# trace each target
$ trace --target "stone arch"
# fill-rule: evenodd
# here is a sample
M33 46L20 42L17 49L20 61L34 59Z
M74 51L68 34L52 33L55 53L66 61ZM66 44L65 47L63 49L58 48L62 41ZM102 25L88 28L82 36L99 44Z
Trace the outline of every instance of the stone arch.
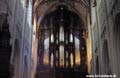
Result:
M81 17L81 13L77 10L79 9L74 8L74 6L69 3L66 2L66 4L64 3L60 3L57 1L53 1L52 7L51 5L45 12L43 18L43 20L45 15L50 13L50 12L55 10L57 6L61 5L61 4L69 7L70 10L75 12L75 13L79 15L79 17ZM48 6L50 2L51 3L50 1L42 1L44 2L40 1L36 1L34 7L34 12L36 12L38 8L44 6L42 5L48 4ZM83 4L83 3L75 1L73 2L80 4L82 8L86 8ZM45 10L45 9L44 8L44 10ZM87 10L88 12L88 9ZM83 21L83 20L82 19L82 21Z
M56 3L54 4L48 8L42 16L40 20L40 22L38 19L38 24L36 32L37 34L37 39L39 36L39 34L40 30L39 32L41 25L42 27L42 23L43 21L46 17L46 16L57 9L56 7L60 6L62 4L58 4ZM76 13L74 14L78 15L79 19L80 17L81 24L83 26L85 30L87 30L85 25L85 21L81 18L82 17L80 12L75 8L70 5L67 5L63 4L63 5L68 7L68 11L69 9L70 11ZM36 5L35 7L35 11L33 12L36 12L39 5Z

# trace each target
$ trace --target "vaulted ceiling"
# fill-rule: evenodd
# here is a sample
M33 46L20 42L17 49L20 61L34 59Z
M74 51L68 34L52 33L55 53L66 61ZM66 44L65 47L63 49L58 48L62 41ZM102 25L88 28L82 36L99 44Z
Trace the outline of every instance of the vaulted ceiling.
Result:
M79 16L83 22L85 27L88 25L86 25L87 23L87 19L86 21L87 17L87 12L88 14L90 10L89 6L90 8L90 0L37 0L35 4L35 7L34 7L36 10L38 14L38 16L43 17L47 14L51 12L52 12L57 9L56 7L60 5L64 5L68 7L69 10L74 12L79 15Z

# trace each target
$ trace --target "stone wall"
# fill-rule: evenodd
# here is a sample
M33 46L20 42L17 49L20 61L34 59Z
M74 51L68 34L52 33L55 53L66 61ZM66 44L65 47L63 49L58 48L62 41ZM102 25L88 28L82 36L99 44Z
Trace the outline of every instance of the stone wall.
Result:
M19 58L16 59L19 59L19 64L20 64L18 68L17 68L19 72L19 75L15 75L12 77L19 78L17 77L22 78L30 78L31 64L32 59L31 55L32 49L32 32L33 34L32 29L32 4L31 0L29 2L27 8L25 5L25 1L23 0L10 0L12 1L6 0L8 1L7 4L8 9L9 7L8 14L9 15L8 18L10 27L11 39L12 52L11 59L11 64L14 63L13 60L15 58L14 53L16 53L15 48L16 44L15 46L15 42L17 39L19 46Z
M95 18L97 20L93 23L92 23L91 27L92 33L92 38L93 48L92 46L93 54L92 63L94 71L93 69L92 73L95 74L96 74L97 71L96 66L97 68L96 59L97 61L96 57L98 57L99 67L100 71L99 69L99 74L106 74L106 69L104 61L107 59L105 58L109 59L109 62L110 68L107 69L112 72L109 73L112 74L116 74L118 77L120 72L117 68L119 68L119 66L117 62L118 62L116 57L113 42L113 38L115 34L113 34L114 30L113 32L114 27L116 14L118 14L120 11L119 7L120 1L118 0L95 0L97 1L97 5L95 7L91 6L92 17L93 21L92 19L93 22ZM103 53L107 50L104 50L104 42L107 41L108 45L108 56L104 56L105 54ZM96 16L93 17L93 11L96 15ZM91 3L92 5L92 2ZM94 9L96 10L93 10Z

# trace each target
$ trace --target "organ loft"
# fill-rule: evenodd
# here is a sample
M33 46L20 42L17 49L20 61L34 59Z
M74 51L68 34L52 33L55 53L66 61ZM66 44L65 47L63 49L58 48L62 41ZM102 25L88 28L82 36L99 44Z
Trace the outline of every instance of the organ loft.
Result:
M39 34L39 38L38 43L39 41L38 50L38 63L37 70L38 74L36 74L37 78L39 78L41 74L43 74L42 70L46 71L45 70L50 72L52 68L52 70L54 73L56 78L61 77L62 77L64 73L64 77L66 78L68 77L70 78L70 76L73 77L85 77L86 74L88 74L87 63L87 55L86 44L85 35L86 31L80 17L75 13L69 10L68 9L67 7L63 5L59 5L56 10L50 13L45 16L43 22L42 20L42 25L40 28ZM74 73L79 73L82 75L78 75ZM69 74L72 73L72 75Z

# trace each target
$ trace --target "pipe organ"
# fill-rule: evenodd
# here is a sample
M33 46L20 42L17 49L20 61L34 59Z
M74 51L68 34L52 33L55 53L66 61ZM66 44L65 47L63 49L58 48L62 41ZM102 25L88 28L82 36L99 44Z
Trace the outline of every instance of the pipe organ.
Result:
M86 41L84 37L83 38L84 34L82 33L86 31L80 26L79 16L76 16L75 13L73 13L65 8L61 6L56 11L51 13L51 14L46 16L45 20L43 22L43 26L41 28L40 33L38 50L39 50L38 54L39 58L39 64L46 65L47 65L51 68L78 68L81 72L81 70L86 72L87 70L87 58Z
M81 31L77 29L77 30L69 28L68 30L65 30L63 26L61 26L61 27L55 30L51 29L49 30L45 29L41 30L41 34L39 46L39 53L41 50L40 57L41 55L42 59L46 59L48 60L42 60L44 61L42 62L47 61L50 66L53 67L75 67L73 66L78 65L77 63L76 65L76 60L80 59L79 64L86 63L87 59L86 50L86 43L85 39L81 36L82 37L77 37L74 32L78 31L78 32L80 33L78 34L83 34L81 33L79 31ZM47 33L50 35L47 38L45 35L46 31L51 31ZM78 59L75 57L79 56L79 58ZM81 54L79 55L76 54ZM48 57L49 59L47 59ZM71 31L68 31L69 30Z

